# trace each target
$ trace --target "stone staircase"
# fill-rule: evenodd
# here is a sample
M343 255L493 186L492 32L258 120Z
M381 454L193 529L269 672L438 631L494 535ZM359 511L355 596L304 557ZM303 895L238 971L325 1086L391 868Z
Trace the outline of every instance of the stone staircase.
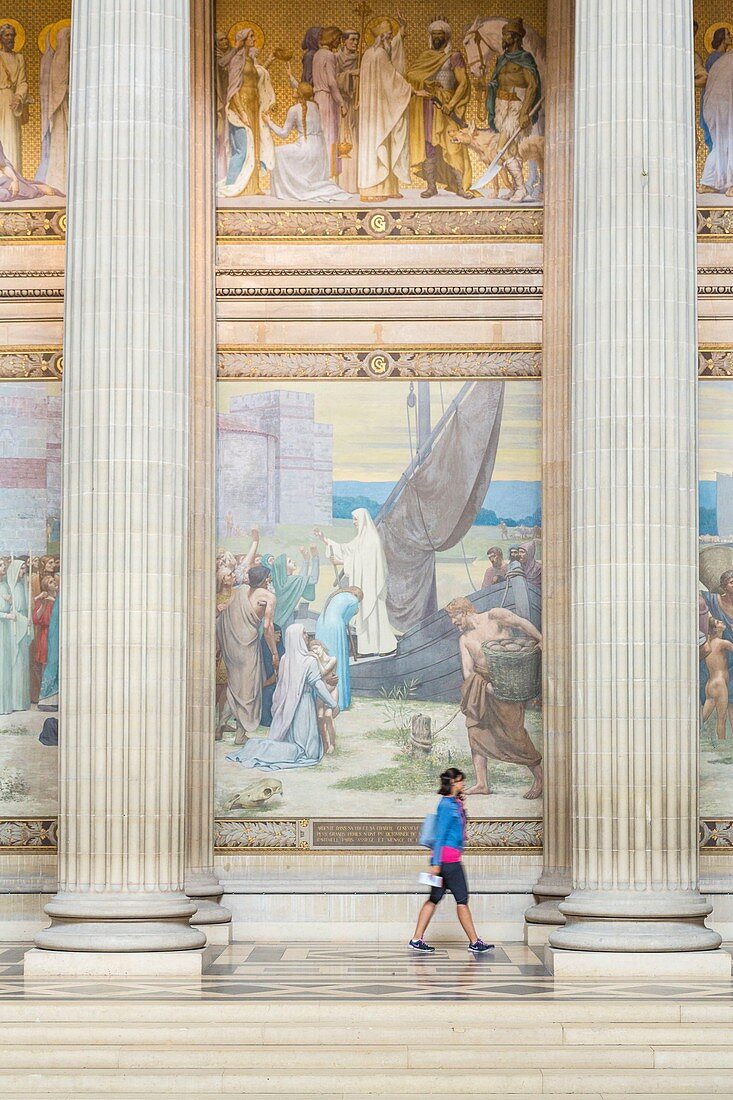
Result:
M647 1096L733 1096L733 1004L716 1002L589 1000L532 1001L524 997L511 1000L407 1002L274 1002L227 999L192 1003L191 999L91 1001L75 1000L0 1001L0 1096L5 1100L156 1097L209 1098L227 1096L298 1098L317 1096L322 1100L365 1097L556 1096L590 1097Z

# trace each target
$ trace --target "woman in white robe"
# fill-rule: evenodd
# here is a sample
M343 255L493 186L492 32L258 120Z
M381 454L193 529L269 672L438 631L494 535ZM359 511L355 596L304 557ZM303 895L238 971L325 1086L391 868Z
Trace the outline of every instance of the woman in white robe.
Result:
M353 540L342 544L326 537L319 528L314 532L325 543L332 561L342 566L349 579L349 584L362 590L363 598L353 622L356 631L359 656L392 653L396 648L397 640L389 622L386 603L387 593L387 563L380 536L369 512L361 507L351 513L357 533Z
M250 737L241 748L227 755L227 759L244 767L265 770L277 770L315 766L322 760L324 748L318 723L317 704L318 700L336 716L339 711L335 696L330 693L325 683L317 658L309 651L302 622L296 622L287 628L285 635L285 651L280 665L277 685L273 699L272 720L269 737Z
M706 160L700 182L700 192L722 192L733 196L733 52L724 52L711 68L707 80L703 105L703 117L712 141L712 148Z
M298 135L295 142L276 147L271 177L271 190L274 197L295 201L327 203L348 201L350 196L329 179L328 154L322 127L319 109L313 99L313 87L301 82L297 85L296 104L289 109L283 127L278 126L266 114L265 119L272 132L282 139L287 139L294 132Z

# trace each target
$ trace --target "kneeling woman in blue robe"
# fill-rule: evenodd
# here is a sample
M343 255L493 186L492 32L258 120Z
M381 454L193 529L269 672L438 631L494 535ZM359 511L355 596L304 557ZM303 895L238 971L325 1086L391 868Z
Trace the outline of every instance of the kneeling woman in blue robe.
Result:
M317 720L316 699L320 699L336 716L339 709L324 682L317 659L308 650L303 624L296 622L287 628L285 635L285 652L279 668L278 681L273 700L273 715L269 738L251 737L237 751L227 754L227 759L246 767L264 770L277 770L313 766L321 761L323 754L323 744Z

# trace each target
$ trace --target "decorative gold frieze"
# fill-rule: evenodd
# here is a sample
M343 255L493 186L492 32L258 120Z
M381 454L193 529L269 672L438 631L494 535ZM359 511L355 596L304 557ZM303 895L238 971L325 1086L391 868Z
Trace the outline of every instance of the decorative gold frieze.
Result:
M409 208L372 210L355 208L331 209L324 208L297 210L269 209L250 210L220 209L217 213L217 231L220 242L260 241L264 238L292 241L342 240L351 244L354 240L369 241L385 241L426 239L448 241L475 241L504 240L540 242L543 230L543 210L539 206L463 209L459 208Z
M0 241L19 243L24 240L31 240L35 243L46 241L52 243L64 242L66 230L66 210L57 208L53 209L7 207L0 205Z
M493 346L484 348L442 348L414 349L355 348L347 349L323 348L308 350L288 347L264 350L256 348L220 348L218 355L218 379L276 379L299 378L325 379L346 378L507 378L537 378L541 376L541 350L539 346L519 348Z
M26 347L0 350L0 381L17 381L60 380L63 372L63 354L61 348L32 348Z
M711 378L733 377L733 347L715 347L701 348L698 357L698 375L700 379Z

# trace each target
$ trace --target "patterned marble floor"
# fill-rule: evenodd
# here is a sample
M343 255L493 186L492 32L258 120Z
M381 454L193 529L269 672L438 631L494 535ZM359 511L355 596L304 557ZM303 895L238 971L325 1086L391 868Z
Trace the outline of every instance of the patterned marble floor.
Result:
M24 981L22 961L27 945L0 943L0 1000L49 998L54 1000L89 999L153 1000L332 1001L384 1000L395 1001L475 1001L524 998L534 1001L627 999L632 1000L684 999L733 1003L733 979L721 983L638 980L557 982L546 972L541 951L517 942L499 943L491 954L475 958L462 946L440 946L432 956L420 956L399 945L361 943L259 944L241 942L205 950L205 976L199 981L156 979L30 981Z

